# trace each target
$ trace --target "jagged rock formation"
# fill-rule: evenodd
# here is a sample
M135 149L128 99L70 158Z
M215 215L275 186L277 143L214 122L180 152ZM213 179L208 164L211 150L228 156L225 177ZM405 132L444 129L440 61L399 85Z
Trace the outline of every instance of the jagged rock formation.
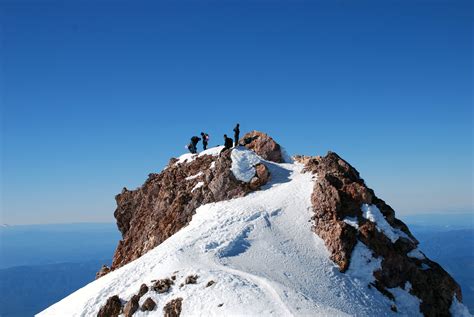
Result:
M192 160L180 162L176 159L171 159L168 166L160 174L150 174L145 183L139 188L135 190L128 190L124 188L120 194L116 196L117 208L114 214L117 221L117 225L122 235L122 239L119 243L115 252L111 269L116 269L139 257L161 243L190 222L195 211L201 205L243 196L250 192L258 189L268 181L270 174L265 164L257 164L255 176L249 184L237 180L230 170L232 161L228 150L217 155L193 155ZM264 158L277 161L281 160L280 146L268 136L262 133L254 131L249 135L253 137L252 141L245 146L255 149ZM104 269L98 274L98 278L107 273L108 269Z
M395 288L405 289L421 300L420 309L425 316L447 316L454 296L461 302L461 291L457 283L436 263L425 257L417 248L418 242L403 222L396 218L393 209L375 195L374 191L366 186L356 169L334 153L330 152L324 157L297 156L293 158L304 165L304 171L316 175L311 200L314 213L313 231L323 239L332 259L339 267L341 272L349 270L356 245L361 243L369 249L375 259L381 259L381 266L373 274L375 280L368 285L394 301L395 296L390 291ZM271 176L265 162L253 166L255 174L248 183L237 180L231 169L232 163L231 150L220 153L205 153L178 159L171 159L167 167L159 174L151 174L143 185L134 191L125 189L116 197L117 208L114 214L123 237L116 250L111 268L103 267L97 276L101 276L138 258L164 241L189 223L197 208L202 205L244 196L266 184ZM281 147L269 135L254 131L245 135L240 141L245 147L255 152L264 159L278 163L284 160ZM125 306L124 313L129 316L138 309L138 299L148 292L148 286L143 284L138 296L132 297ZM157 280L150 290L161 294L171 292L175 276L170 279ZM164 307L165 315L180 315L182 299L178 298ZM114 296L103 307L104 312L115 311L120 303ZM147 305L142 305L141 310L154 310L155 304L150 297ZM189 277L182 285L196 283L196 278ZM389 309L398 311L395 301ZM383 221L389 229L381 227ZM381 218L374 219L379 213Z
M394 210L382 200L377 198L373 190L367 187L357 171L348 163L342 159L335 153L329 152L325 157L297 158L301 161L305 160L305 169L317 175L312 196L312 201L314 213L314 230L324 241L331 254L331 258L340 268L343 273L349 268L352 251L359 240L370 249L375 257L382 258L381 269L373 273L377 281L372 285L389 298L393 298L389 288L399 287L403 288L408 281L411 285L411 293L421 299L420 310L427 316L450 316L449 310L454 294L461 301L461 291L459 285L436 263L430 260L417 250L418 242L404 223L395 217ZM400 233L398 237L389 237L368 217L363 213L362 206L375 206L394 230Z

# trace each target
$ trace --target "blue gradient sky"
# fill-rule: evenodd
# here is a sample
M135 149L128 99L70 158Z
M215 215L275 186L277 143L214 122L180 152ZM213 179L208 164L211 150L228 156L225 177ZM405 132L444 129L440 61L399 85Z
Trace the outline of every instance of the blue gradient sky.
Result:
M170 157L181 154L190 136L204 130L211 134L211 144L222 143L221 138L238 120L244 131L256 129L268 132L293 154L321 155L333 149L356 167L369 185L400 214L473 211L473 185L472 38L473 5L471 1L194 1L50 1L2 0L0 4L3 42L0 54L2 62L2 222L14 224L89 221L113 221L114 197L123 187L134 188L142 184L149 173L161 170Z

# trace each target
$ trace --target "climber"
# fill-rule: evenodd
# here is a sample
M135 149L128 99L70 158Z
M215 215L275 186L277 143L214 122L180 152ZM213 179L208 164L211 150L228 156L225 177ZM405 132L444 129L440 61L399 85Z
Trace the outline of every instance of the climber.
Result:
M203 150L206 150L207 148L208 143L209 139L209 135L207 133L201 132L203 146Z
M195 154L196 152L196 150L192 142L191 142L187 145L187 149L191 152L189 153Z
M225 146L224 150L232 148L233 144L233 140L230 138L225 134L224 135L224 146Z
M192 149L190 149L191 153L197 153L197 146L198 142L202 139L196 136L194 136L191 138L191 142L190 145L192 145ZM189 150L189 145L188 148Z
M240 130L239 127L239 123L237 123L236 127L233 129L234 133L234 140L235 146L238 146Z

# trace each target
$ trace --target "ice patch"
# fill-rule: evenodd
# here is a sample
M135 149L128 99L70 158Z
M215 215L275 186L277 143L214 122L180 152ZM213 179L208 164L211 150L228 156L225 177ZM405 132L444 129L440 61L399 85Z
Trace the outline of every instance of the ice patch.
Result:
M197 154L188 153L181 155L178 159L178 161L174 164L176 165L182 163L190 162L194 160L197 156Z
M407 256L421 260L425 259L425 257L421 251L417 248L416 248L411 251L407 253Z
M420 306L421 300L417 297L411 294L410 291L412 286L410 282L407 281L403 290L401 287L394 288L388 289L394 296L397 309L400 313L408 313L412 316L424 316L420 311Z
M256 171L254 166L262 161L261 160L260 157L254 152L245 148L245 147L240 146L233 149L231 155L232 163L231 170L234 175L238 180L248 183L255 175Z
M184 179L187 180L192 180L199 177L199 176L203 175L203 173L201 170L200 172L194 175L190 176Z
M191 191L192 192L197 189L203 186L204 184L204 182L198 182Z
M387 221L383 215L378 208L374 205L363 204L361 208L363 213L363 217L376 224L376 227L379 232L381 232L390 239L393 244L401 237L409 239L409 238L404 232L398 229L393 228Z
M353 227L356 229L359 229L359 226L357 217L345 217L347 218L343 219L344 222Z
M359 241L358 241L352 253L349 269L345 273L364 284L369 284L375 281L375 277L373 276L373 272L377 270L381 269L382 258L374 258L370 249L366 245Z
M452 305L451 303L450 310L451 316L456 317L471 317L474 316L470 314L466 306L458 301L456 297L457 296L453 296Z
M216 164L216 163L217 162L213 161L210 166L209 168L212 169L214 169Z

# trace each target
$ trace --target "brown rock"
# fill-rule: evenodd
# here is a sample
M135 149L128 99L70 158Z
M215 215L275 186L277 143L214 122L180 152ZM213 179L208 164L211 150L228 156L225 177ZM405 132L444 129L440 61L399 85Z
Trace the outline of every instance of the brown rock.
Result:
M117 225L122 234L122 239L117 246L112 265L112 270L120 267L139 257L161 243L189 223L197 208L203 204L241 197L254 190L249 184L238 181L230 170L232 161L230 157L231 151L224 151L219 157L207 155L199 156L190 162L180 163L172 159L169 166L159 174L150 174L146 182L139 188L135 190L124 189L120 194L116 196L117 208L114 214L117 221ZM197 179L185 179L200 172L204 174ZM204 181L204 186L193 190L198 181ZM210 168L212 162L214 167Z
M197 283L198 275L190 275L188 276L187 276L185 280L185 284L195 284Z
M257 131L253 131L244 135L238 143L243 144L248 148L256 152L260 156L264 159L278 163L284 162L282 153L280 145L274 141L271 137L266 134L262 132Z
M153 290L159 293L164 293L168 292L171 287L174 283L171 279L167 278L164 279L158 280L157 280L152 287Z
M163 309L164 317L179 317L182 309L182 303L183 299L181 298L177 298L172 300L165 305Z
M267 183L268 182L270 177L270 173L268 169L264 164L260 163L256 165L255 166L255 171L256 169L255 177L252 178L249 185L252 190L256 190Z
M106 265L102 265L101 269L96 273L96 279L97 279L107 274L111 271L110 267L109 267Z
M139 297L140 298L147 293L149 289L147 285L146 284L142 284L140 287L138 295Z
M136 295L133 295L132 297L127 303L124 308L123 313L125 317L130 317L138 310L139 306L139 302L140 296Z
M214 282L216 281L211 280L207 282L209 283L206 284L206 288L211 286L216 283Z
M122 306L122 304L118 296L116 295L115 295L108 298L104 306L102 306L97 315L97 317L116 317L120 314Z
M156 304L149 296L144 302L141 307L140 310L143 311L153 311L155 309L156 305Z
M374 272L375 282L368 286L374 287L390 299L395 299L388 289L396 287L404 287L408 281L412 286L411 293L421 300L420 309L425 316L449 316L449 310L454 294L461 301L461 291L457 283L437 264L427 259L421 260L408 257L407 253L417 247L418 242L403 222L396 218L393 209L382 200L376 197L374 192L366 186L364 181L352 166L334 153L330 152L324 157L304 158L305 163L305 170L317 175L312 195L314 230L324 241L330 253L330 257L339 267L342 273L349 268L351 255L355 245L359 241L365 244L373 253L377 257L382 257L381 269ZM394 243L382 233L378 231L376 225L363 217L361 209L362 204L375 204L390 225L406 234L407 238L401 237ZM359 226L358 230L342 221L347 217L357 218ZM422 270L422 264L428 265L431 270Z

